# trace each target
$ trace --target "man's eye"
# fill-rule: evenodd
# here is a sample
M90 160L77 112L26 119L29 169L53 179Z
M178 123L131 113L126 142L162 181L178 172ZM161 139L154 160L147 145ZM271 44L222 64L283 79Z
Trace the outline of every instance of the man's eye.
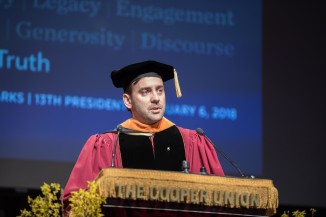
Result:
M143 94L143 95L148 93L148 90L144 89L146 90L141 90L141 94Z

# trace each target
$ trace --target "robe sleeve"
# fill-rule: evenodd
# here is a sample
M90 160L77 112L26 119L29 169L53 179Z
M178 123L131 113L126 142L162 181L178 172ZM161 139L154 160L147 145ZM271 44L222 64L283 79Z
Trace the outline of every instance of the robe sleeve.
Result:
M88 182L94 180L101 170L111 166L112 159L113 145L116 138L116 134L108 133L106 134L100 134L92 135L87 141L83 147L77 160L74 166L64 190L64 201L67 202L70 196L72 191L77 191L81 188L87 188ZM115 159L115 165L118 169L122 167L121 157L120 152L119 145L117 145Z
M191 173L199 173L201 167L205 167L208 174L213 174L221 176L224 176L224 172L217 156L216 151L213 145L208 140L205 136L198 134L195 130L191 130L178 127L182 135L185 145L186 159L189 163Z

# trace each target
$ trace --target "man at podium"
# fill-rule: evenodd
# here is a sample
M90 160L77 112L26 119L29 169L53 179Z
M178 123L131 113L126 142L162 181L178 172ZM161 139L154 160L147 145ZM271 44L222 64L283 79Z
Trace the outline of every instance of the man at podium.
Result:
M123 101L126 107L131 114L131 118L118 125L114 131L101 134L92 135L85 144L72 171L68 181L64 190L64 200L67 201L72 191L76 191L80 188L87 188L87 181L93 181L101 170L108 167L146 169L172 171L182 171L181 166L184 159L188 162L191 173L200 173L200 168L204 167L207 173L224 176L224 173L219 161L213 145L204 136L199 134L194 130L186 129L178 126L164 117L166 102L164 87L164 82L173 78L175 83L177 96L181 98L181 93L176 70L172 66L155 61L150 60L129 65L117 70L113 70L111 74L111 78L115 87L123 89Z

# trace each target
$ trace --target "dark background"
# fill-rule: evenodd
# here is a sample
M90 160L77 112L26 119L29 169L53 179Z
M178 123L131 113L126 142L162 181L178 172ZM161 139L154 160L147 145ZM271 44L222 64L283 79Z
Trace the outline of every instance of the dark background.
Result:
M263 119L264 174L266 178L272 178L279 191L280 206L290 205L295 207L306 206L307 210L318 205L325 208L317 210L316 216L325 216L326 201L325 196L326 192L325 187L326 180L325 170L326 160L324 151L325 139L325 54L325 7L323 3L312 2L300 3L296 1L263 1Z
M325 9L324 4L310 1L306 3L300 3L296 1L282 1L268 0L263 2L263 152L263 164L264 178L272 179L279 192L280 207L276 216L280 216L284 210L293 211L299 209L308 211L312 207L317 209L315 216L325 216L326 203L325 172L326 159L324 155L325 133L325 92L325 41ZM35 194L39 192L34 189L0 189L0 216L14 216L18 214L18 210L26 207L27 194ZM69 172L63 167L62 172Z

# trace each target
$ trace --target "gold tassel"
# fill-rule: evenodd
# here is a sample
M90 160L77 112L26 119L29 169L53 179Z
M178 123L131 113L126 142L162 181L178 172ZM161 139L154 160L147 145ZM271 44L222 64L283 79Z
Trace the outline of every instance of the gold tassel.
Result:
M182 95L179 82L178 80L178 76L176 71L174 68L174 80L176 92L177 97L180 98Z

